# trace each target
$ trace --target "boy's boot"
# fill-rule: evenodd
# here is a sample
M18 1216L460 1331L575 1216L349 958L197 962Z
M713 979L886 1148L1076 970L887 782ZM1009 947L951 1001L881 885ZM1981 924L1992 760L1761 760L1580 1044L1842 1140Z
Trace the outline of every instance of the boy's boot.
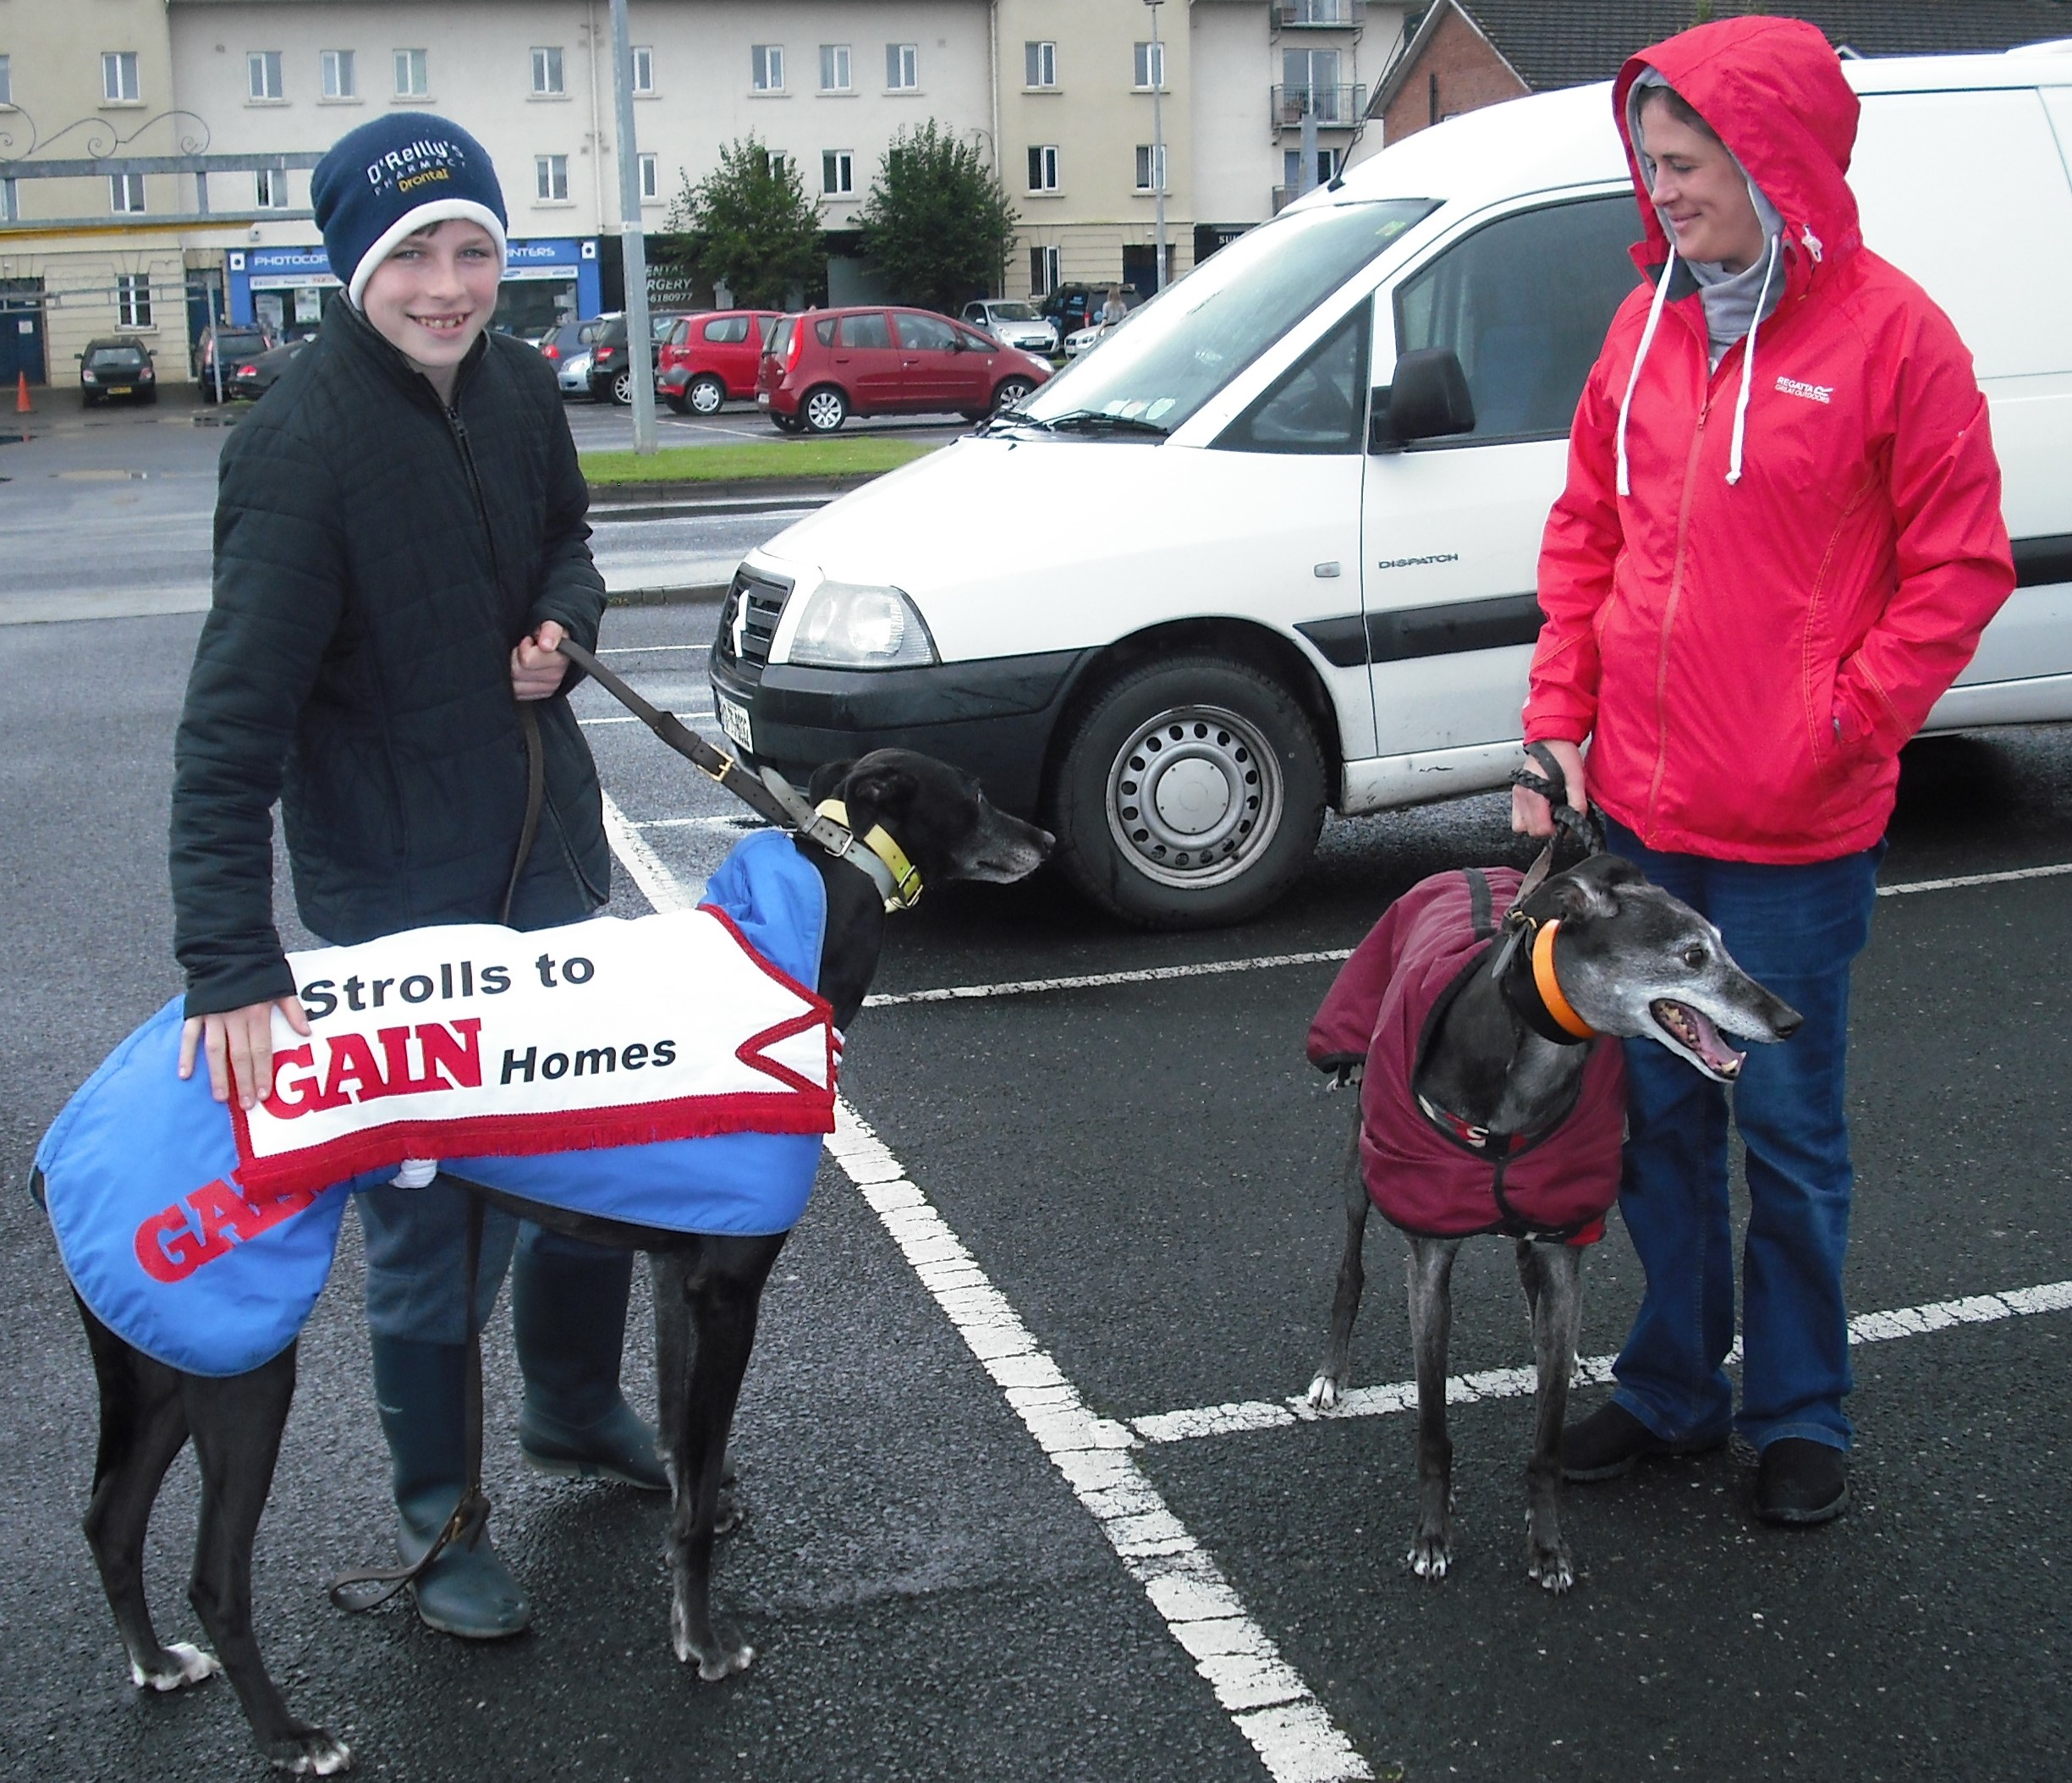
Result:
M465 1490L466 1346L372 1334L371 1346L378 1413L393 1463L393 1489L398 1516L398 1547L405 1563L413 1563L425 1553L444 1525ZM430 1627L464 1638L486 1641L515 1635L528 1625L531 1611L524 1593L491 1544L486 1527L475 1532L471 1545L449 1544L411 1587L420 1616Z
M525 1389L518 1437L527 1463L548 1474L608 1478L647 1490L667 1491L669 1482L658 1454L655 1430L630 1409L619 1390L619 1374L633 1258L630 1252L584 1245L579 1251L550 1234L541 1241L529 1232L519 1242L511 1271L514 1331Z

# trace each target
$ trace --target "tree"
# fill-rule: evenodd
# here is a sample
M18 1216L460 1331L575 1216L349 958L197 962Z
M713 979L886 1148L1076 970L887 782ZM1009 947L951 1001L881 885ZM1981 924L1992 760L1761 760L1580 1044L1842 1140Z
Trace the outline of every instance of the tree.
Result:
M857 218L867 253L883 273L898 300L947 311L1001 283L1020 221L1005 190L972 140L962 140L932 119L919 126L900 130L887 150Z
M754 135L722 146L718 165L694 186L686 173L667 220L668 228L693 232L696 261L704 272L724 282L739 305L761 308L786 308L795 289L814 284L822 272L824 257L816 205L806 196L798 166L769 153Z

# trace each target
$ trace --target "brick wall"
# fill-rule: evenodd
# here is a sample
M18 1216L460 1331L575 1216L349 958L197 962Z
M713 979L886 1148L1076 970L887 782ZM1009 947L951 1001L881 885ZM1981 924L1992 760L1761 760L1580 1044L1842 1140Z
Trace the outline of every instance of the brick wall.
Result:
M1404 70L1398 95L1382 115L1382 142L1390 144L1432 123L1432 80L1436 75L1438 118L1523 96L1528 91L1481 35L1450 7L1415 63Z

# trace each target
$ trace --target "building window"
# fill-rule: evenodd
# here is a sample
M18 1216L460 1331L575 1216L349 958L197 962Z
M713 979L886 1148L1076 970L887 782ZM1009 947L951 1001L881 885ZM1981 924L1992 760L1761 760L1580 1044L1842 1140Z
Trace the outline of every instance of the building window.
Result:
M1059 148L1056 146L1031 146L1028 150L1029 190L1033 192L1059 190Z
M1319 148L1316 156L1316 184L1327 184L1338 173L1343 151L1329 148ZM1283 151L1283 181L1292 195L1304 190L1302 156L1299 150Z
M105 103L124 103L141 102L138 53L132 52L103 52L102 58Z
M1137 145L1135 151L1135 189L1140 191L1168 190L1166 180L1166 148L1164 145Z
M394 89L396 96L401 97L423 97L429 94L427 53L423 48L413 49L398 49L394 51Z
M822 194L833 195L845 195L854 192L854 155L850 151L826 151L822 156Z
M350 99L357 96L354 52L350 50L324 50L320 52L320 74L322 95L326 99Z
M1059 282L1059 250L1055 246L1032 246L1030 250L1031 294L1038 297L1047 295L1058 288Z
M784 84L783 52L782 46L770 45L751 46L751 84L754 91L761 92L782 92Z
M109 177L112 212L119 214L141 213L146 210L143 174L134 173L112 173Z
M0 53L0 106L12 106L11 77L8 56Z
M256 206L260 208L286 208L289 203L287 175L283 170L261 169L256 172Z
M781 183L786 179L792 168L792 158L786 152L772 151L765 155L766 169L772 179Z
M911 91L918 88L918 47L916 44L887 44L887 88L891 91Z
M1139 90L1165 87L1163 42L1137 41L1134 47L1134 86Z
M20 220L18 181L11 177L0 181L0 222L14 222Z
M656 153L648 152L638 154L639 189L642 201L657 201L659 196L658 175L658 159Z
M278 101L283 98L281 52L277 51L248 52L248 96L250 100L261 102Z
M117 277L118 324L121 327L146 329L154 327L150 278L144 274L123 274Z
M1025 86L1032 89L1052 89L1058 86L1055 41L1031 41L1025 43Z
M633 46L631 51L631 90L636 95L647 96L655 93L652 46Z
M568 175L568 157L564 155L536 156L536 195L539 201L549 202L565 202L569 196Z
M847 92L852 90L851 47L846 44L824 44L820 47L820 90L824 92Z
M534 47L531 51L532 91L536 96L558 96L564 93L563 50L558 47Z

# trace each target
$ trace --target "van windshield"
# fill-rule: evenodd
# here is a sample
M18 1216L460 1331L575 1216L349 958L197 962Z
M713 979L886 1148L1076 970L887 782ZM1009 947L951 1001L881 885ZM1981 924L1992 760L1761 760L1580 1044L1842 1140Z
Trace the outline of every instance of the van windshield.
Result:
M1041 387L1016 410L1039 424L1066 418L1109 416L1135 425L1135 431L1169 432L1185 421L1313 308L1436 207L1437 200L1396 199L1309 208L1284 215L1234 241L1131 316L1108 339Z

